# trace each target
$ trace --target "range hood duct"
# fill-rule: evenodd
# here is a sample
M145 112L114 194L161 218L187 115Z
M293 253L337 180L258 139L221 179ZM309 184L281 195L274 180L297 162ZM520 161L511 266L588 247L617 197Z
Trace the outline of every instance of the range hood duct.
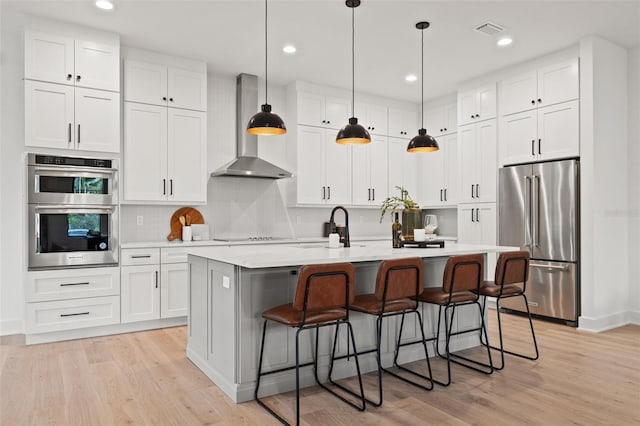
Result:
M211 173L211 177L224 176L276 179L293 177L291 173L272 164L258 157L257 136L246 133L246 125L258 107L258 76L242 73L237 76L236 96L236 128L237 158L221 168Z

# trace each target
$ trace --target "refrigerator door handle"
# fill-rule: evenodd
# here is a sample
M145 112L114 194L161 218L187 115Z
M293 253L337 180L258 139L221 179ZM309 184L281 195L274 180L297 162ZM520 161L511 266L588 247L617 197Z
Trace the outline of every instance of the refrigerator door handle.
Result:
M556 265L549 265L533 263L530 263L530 267L534 267L552 269L566 271L570 270L569 269L569 265L564 265L560 266Z
M525 214L524 219L524 232L525 230L524 240L525 246L529 247L531 252L533 251L532 234L531 208L532 206L532 176L525 176L525 189L526 193L524 202L525 202L524 210Z
M539 247L540 217L540 193L540 177L534 174L532 177L532 243L535 248Z

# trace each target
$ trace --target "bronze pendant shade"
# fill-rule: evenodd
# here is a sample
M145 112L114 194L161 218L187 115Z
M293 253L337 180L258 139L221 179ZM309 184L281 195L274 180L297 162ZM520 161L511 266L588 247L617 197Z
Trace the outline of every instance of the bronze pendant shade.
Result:
M412 153L423 152L432 152L440 150L438 144L434 137L428 135L426 130L424 127L424 30L430 26L430 22L422 21L416 24L416 28L421 31L421 112L421 127L418 131L418 135L411 139L407 147L407 151Z
M362 125L358 124L358 120L355 116L354 106L355 92L355 38L354 11L360 4L360 0L346 0L345 5L351 9L352 13L352 116L347 125L340 129L336 137L336 144L367 144L371 142L371 137L367 130Z
M257 113L250 119L246 130L249 134L266 136L279 135L286 133L286 127L281 117L271 111L272 109L271 105L267 103L268 85L268 72L267 60L268 56L267 39L267 26L268 22L267 17L267 0L265 0L265 102L261 107L261 111Z

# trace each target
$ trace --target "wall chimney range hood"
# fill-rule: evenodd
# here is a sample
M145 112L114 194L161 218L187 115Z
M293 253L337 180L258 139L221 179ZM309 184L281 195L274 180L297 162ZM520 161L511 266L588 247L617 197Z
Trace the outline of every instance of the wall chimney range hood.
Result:
M293 177L291 173L272 164L258 157L257 136L246 133L246 125L255 112L258 101L258 76L242 73L237 76L236 123L237 148L236 159L217 170L211 173L211 177L226 176L274 179Z

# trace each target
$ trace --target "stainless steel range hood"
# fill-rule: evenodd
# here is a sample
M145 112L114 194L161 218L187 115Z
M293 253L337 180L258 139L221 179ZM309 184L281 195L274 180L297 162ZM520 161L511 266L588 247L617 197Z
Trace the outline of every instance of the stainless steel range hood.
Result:
M251 117L256 113L258 106L258 76L247 74L238 74L237 79L236 119L237 153L237 158L221 168L211 173L211 177L224 176L276 179L292 177L291 173L276 166L258 157L257 136L246 133L246 126Z

